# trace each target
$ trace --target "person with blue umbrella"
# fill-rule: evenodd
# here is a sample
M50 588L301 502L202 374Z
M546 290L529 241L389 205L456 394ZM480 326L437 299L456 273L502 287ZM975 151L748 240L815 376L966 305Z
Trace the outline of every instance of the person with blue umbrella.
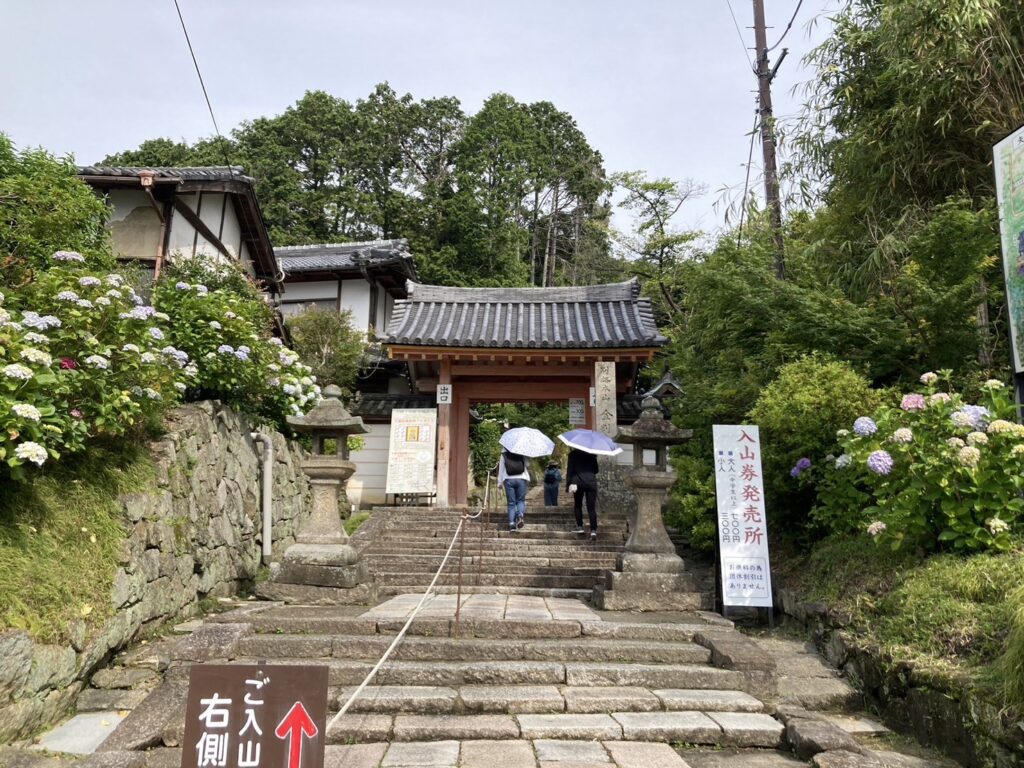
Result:
M590 528L590 538L595 541L598 535L597 506L597 495L598 489L597 476L599 472L597 455L615 456L623 451L609 436L595 430L577 429L559 435L559 439L571 449L568 457L566 473L567 490L574 495L575 534L584 534L582 509L584 501L586 502Z

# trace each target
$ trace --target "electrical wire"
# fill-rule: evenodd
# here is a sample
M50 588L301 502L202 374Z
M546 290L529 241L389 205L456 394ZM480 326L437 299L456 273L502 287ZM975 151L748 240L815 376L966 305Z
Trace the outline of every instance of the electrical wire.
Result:
M752 156L755 138L757 133L759 118L759 114L756 110L754 124L752 128L750 142L748 152L748 159L746 167L746 175L743 193L741 199L741 216L737 232L737 248L740 245L743 231L750 177L750 170L752 162Z
M778 41L773 45L766 49L766 53L775 49L784 39L791 28L802 5L803 0L799 0L790 20Z
M221 145L224 152L225 165L228 167L229 173L233 173L231 164L227 149L227 140L220 131L217 123L212 105L190 38L180 7L178 0L173 0L186 41L201 87L216 134L221 140Z
M750 56L749 50L743 37L741 29L734 11L731 4L731 0L726 0L735 28L748 63L752 70L754 69L753 61Z

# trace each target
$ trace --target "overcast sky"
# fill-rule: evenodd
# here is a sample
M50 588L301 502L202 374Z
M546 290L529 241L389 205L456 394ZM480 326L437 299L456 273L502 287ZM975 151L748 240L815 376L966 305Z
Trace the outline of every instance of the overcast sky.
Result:
M521 101L549 100L573 116L610 171L637 170L705 184L710 191L683 211L681 224L712 231L721 225L723 212L712 207L724 186L742 188L757 86L725 0L179 0L222 132L246 119L279 113L309 89L322 89L350 101L365 96L381 80L417 98L453 95L472 113L491 92L504 91ZM192 141L213 131L172 0L0 0L5 40L0 48L0 127L19 147L38 146L87 164L156 136ZM806 0L784 44L791 49L773 87L777 117L796 114L803 97L790 91L811 76L799 59L827 35L826 0ZM797 5L797 0L766 0L769 45L778 38ZM751 0L731 0L746 44L753 45ZM755 174L759 173L759 146L755 146Z

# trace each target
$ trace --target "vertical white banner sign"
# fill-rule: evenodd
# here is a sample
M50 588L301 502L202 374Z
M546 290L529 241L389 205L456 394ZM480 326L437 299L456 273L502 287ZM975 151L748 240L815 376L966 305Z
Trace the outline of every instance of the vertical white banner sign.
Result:
M754 425L713 425L713 436L721 578L724 606L772 607L771 581L759 434L758 427Z

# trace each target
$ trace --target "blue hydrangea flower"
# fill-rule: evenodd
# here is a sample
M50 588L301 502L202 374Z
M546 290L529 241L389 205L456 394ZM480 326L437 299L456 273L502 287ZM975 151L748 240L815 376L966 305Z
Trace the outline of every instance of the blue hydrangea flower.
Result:
M867 460L867 465L868 469L876 474L883 475L888 475L892 470L894 466L894 462L891 456L887 451L882 450L878 450L871 453Z
M869 436L877 432L877 426L873 419L867 416L858 418L854 423L853 429L856 434L860 436Z

